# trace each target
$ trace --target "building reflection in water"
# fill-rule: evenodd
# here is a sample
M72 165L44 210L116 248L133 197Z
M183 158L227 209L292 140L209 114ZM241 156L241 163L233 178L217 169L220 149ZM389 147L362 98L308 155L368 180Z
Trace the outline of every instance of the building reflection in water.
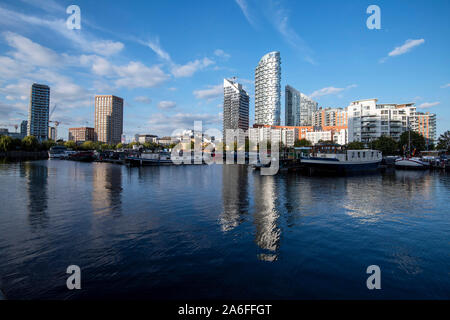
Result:
M254 223L256 228L255 239L256 244L265 252L258 255L258 259L266 261L275 261L277 258L277 252L279 247L281 231L277 224L280 216L277 206L277 199L276 176L262 176L255 173L254 176Z
M23 166L24 173L27 180L28 204L28 220L32 228L46 228L49 219L48 214L48 169L46 165L34 164L30 162L25 162Z
M99 164L95 166L93 174L92 206L95 214L119 216L122 214L122 201L121 197L122 189L122 166L107 164Z
M245 217L248 213L249 200L248 199L248 167L244 165L224 165L222 167L222 190L223 212L220 217L220 223L223 231L230 231L245 221Z

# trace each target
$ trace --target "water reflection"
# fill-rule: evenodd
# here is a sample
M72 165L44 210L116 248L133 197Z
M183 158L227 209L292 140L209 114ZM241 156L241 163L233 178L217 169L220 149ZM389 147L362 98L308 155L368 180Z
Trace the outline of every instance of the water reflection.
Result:
M277 258L277 251L279 246L281 231L277 224L280 216L277 206L277 199L276 176L262 176L258 174L254 174L254 223L256 228L255 239L256 244L265 252L258 255L258 259L266 261L275 261Z
M49 217L48 216L48 187L47 183L48 177L48 168L44 165L35 165L29 162L25 162L21 168L27 180L28 206L28 220L31 227L35 229L38 228L45 228L48 224Z
M230 231L245 221L245 216L248 212L249 201L248 198L248 167L243 165L222 165L222 189L223 211L220 217L220 222L222 231Z
M121 166L106 164L98 164L95 168L93 174L92 206L95 214L100 214L105 215L110 214L114 216L120 216L122 213L122 201L121 197L122 189L122 168Z

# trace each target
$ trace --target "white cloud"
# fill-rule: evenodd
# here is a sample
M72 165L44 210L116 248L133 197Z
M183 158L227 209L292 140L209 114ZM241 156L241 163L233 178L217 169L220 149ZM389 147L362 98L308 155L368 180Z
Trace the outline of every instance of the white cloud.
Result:
M16 59L20 61L25 62L30 65L37 66L43 66L47 67L52 66L52 67L57 65L61 62L60 56L52 50L42 46L39 44L34 42L27 38L12 32L5 32L4 36L9 46L17 50L10 54Z
M138 96L134 98L134 101L146 104L150 104L151 103L151 99L149 97L145 96Z
M424 43L426 41L423 39L407 39L404 44L395 48L390 52L389 53L387 57L381 59L379 63L383 63L390 57L392 57L402 55L410 51L415 47L420 45Z
M450 83L448 83L446 84L441 86L441 88L449 88L450 87Z
M115 42L110 40L99 40L101 41L96 41L91 43L92 47L92 50L97 53L102 55L109 56L117 53L121 51L124 47L123 43L119 42Z
M254 28L256 25L255 21L253 17L250 13L250 12L247 1L245 0L235 0L237 4L240 8L246 19Z
M430 108L436 106L440 104L440 102L425 102L421 104L416 108L427 109L425 108Z
M178 78L183 77L187 77L191 76L196 72L207 67L215 62L207 58L203 58L202 60L197 60L190 62L184 65L178 65L174 64L171 69L173 75Z
M176 107L176 102L172 101L160 101L158 104L158 108L163 109L172 109Z
M330 87L323 88L315 91L309 95L312 98L319 97L327 95L335 95L344 91L358 86L354 84L352 85L350 85L344 88Z
M228 59L232 56L224 51L225 50L220 49L216 49L214 52L215 55L222 58L227 59Z
M214 86L209 86L209 88L208 89L198 90L193 91L193 93L197 99L204 99L211 100L219 97L224 94L223 93L223 86L224 85L221 84Z
M167 61L171 61L170 55L165 51L164 51L160 45L159 40L158 38L153 41L148 41L147 43L143 43L152 49L160 58Z
M115 81L115 84L120 87L135 88L148 88L157 86L168 80L169 76L163 72L159 66L148 67L140 62L131 61L128 65L122 66L114 66L113 68L114 70L120 78Z

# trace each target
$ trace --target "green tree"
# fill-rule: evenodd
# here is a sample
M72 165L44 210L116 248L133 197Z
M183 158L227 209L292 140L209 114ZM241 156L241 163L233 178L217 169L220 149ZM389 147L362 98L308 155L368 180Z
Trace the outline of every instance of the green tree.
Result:
M359 150L364 149L364 145L363 143L358 141L353 141L355 142L351 142L347 144L347 149L352 150Z
M402 133L400 137L399 147L404 149L407 153L409 137L409 133L410 133L410 137L411 153L415 148L417 151L421 151L426 150L426 142L424 137L418 133L414 131L410 130L412 131L407 131Z
M78 149L77 148L77 145L75 141L70 140L70 141L65 142L64 145L68 148L74 150Z
M9 151L12 149L13 143L13 139L9 136L3 135L1 136L0 137L0 152L4 152Z
M382 136L372 142L372 147L373 149L381 151L383 155L393 155L397 154L398 150L398 145L396 141L391 137L387 136Z
M312 144L309 140L305 139L298 140L298 138L294 143L294 147L304 147L311 146Z
M122 149L124 146L124 144L120 143L119 143L114 147L117 149Z
M27 151L34 151L38 150L39 146L39 143L36 137L32 136L26 136L22 141L22 148Z
M82 143L80 147L82 148L80 149L87 150L93 150L97 149L97 144L95 142L91 141L86 141Z
M48 139L50 140L43 141L41 144L42 149L44 150L48 150L52 147L56 145L56 142L54 140Z
M447 131L440 135L440 136L438 140L438 143L436 147L439 150L445 150L448 152L450 152L450 131Z

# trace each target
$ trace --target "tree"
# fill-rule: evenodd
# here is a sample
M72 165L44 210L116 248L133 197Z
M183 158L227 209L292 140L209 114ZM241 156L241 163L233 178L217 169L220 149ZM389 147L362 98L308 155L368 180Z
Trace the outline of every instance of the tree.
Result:
M4 152L9 151L12 149L13 143L13 139L9 136L3 135L1 136L0 137L0 152Z
M404 148L404 149L407 153L408 147L409 135L410 133L410 139L411 153L415 148L417 152L418 151L422 151L426 149L426 142L424 137L418 133L414 131L410 130L412 131L407 131L402 133L400 137L400 142L399 144L400 148Z
M36 151L38 148L39 147L39 143L36 137L32 136L26 136L22 141L22 146L24 150L29 151Z
M97 144L95 142L91 141L86 141L82 143L80 147L82 148L80 149L87 150L93 150L97 149Z
M364 149L364 145L363 143L358 141L353 141L355 142L351 142L347 144L347 149L352 150L359 150Z
M69 149L75 150L77 147L77 145L75 141L70 140L70 141L65 142L64 145Z
M397 153L398 151L398 145L396 141L391 137L387 136L382 136L372 142L372 148L381 151L383 155L393 155Z
M450 152L450 131L447 131L440 135L440 136L438 140L437 149L440 150L445 150L449 152Z
M56 145L55 141L51 139L44 141L41 143L41 146L43 150L48 150L55 145Z
M305 139L298 140L298 138L294 143L294 147L304 147L311 146L312 144L309 140Z
M124 146L124 144L120 143L119 142L116 146L116 149L122 149Z

